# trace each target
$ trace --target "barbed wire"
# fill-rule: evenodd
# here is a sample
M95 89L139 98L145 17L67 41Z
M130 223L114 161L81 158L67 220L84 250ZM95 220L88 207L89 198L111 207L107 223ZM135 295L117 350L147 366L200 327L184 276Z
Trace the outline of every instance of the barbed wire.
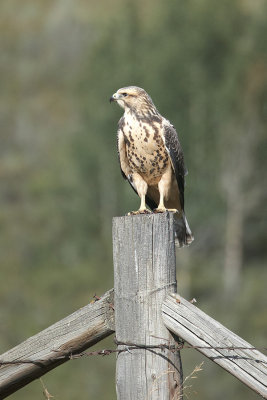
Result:
M267 351L267 348L263 347L262 348L238 346L196 346L188 344L181 342L177 345L168 345L164 343L156 345L138 344L130 342L121 342L114 339L116 346L124 346L124 348L109 349L105 349L88 352L83 352L75 354L69 353L58 356L48 358L31 360L33 359L4 360L0 360L0 366L10 365L31 364L41 366L44 364L62 360L63 361L78 359L83 357L98 356L96 355L105 356L115 353L120 353L127 352L131 353L132 351L141 349L150 351L157 350L162 350L160 351L168 350L174 353L175 352L180 351L184 349L195 349L199 350L203 349L216 350L224 350L228 351L245 350ZM267 364L267 361L261 360L247 355L243 356L239 354L231 355L226 355L220 354L220 357L230 358L237 359L235 358L254 361L258 363ZM207 356L211 359L215 356ZM59 352L56 350L52 350L56 353Z

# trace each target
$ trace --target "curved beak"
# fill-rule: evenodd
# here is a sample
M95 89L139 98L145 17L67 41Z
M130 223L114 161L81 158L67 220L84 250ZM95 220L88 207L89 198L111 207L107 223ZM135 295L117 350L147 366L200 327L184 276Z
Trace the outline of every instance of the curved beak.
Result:
M116 92L117 93L115 93L111 96L109 100L110 102L111 104L111 102L119 100L122 96Z

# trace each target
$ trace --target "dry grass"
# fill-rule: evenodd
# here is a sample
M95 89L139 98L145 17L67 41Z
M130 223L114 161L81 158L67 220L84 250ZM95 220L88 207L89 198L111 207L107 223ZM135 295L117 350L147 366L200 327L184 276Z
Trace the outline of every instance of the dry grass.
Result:
M182 384L182 387L178 386L175 391L176 392L171 400L176 400L191 399L192 395L196 395L198 393L193 390L193 384L189 384L192 379L197 379L197 374L204 369L202 367L204 363L203 361L201 364L197 365L194 369L184 380ZM157 377L153 383L153 386L146 400L150 400L152 394L158 390L158 386L159 382L166 378L166 383L168 379L168 374L174 374L177 372L170 369L165 371ZM43 394L46 400L51 400L56 398L50 394L44 383L40 377L40 381L43 389Z
M198 393L195 391L193 391L193 386L194 385L190 384L190 380L195 379L197 379L197 373L203 370L203 366L204 362L202 362L194 368L194 369L184 380L182 386L182 393L177 399L173 398L172 400L181 400L184 398L183 397L189 400L192 395L196 395Z
M46 400L49 400L53 398L55 399L55 397L49 393L42 379L40 377L40 381L43 389L43 394Z
M178 386L175 391L176 392L172 398L171 400L177 400L188 399L192 398L192 395L197 395L197 392L193 390L193 386L194 385L189 382L193 379L197 379L198 375L197 374L204 369L201 367L203 367L204 361L202 363L196 366L195 367L193 371L186 377L185 378L182 384L182 387ZM157 377L153 383L153 386L146 400L150 400L152 393L156 392L158 389L159 380L162 384L162 379L166 379L166 383L168 379L168 374L174 374L177 372L175 371L170 369L167 371L165 371Z

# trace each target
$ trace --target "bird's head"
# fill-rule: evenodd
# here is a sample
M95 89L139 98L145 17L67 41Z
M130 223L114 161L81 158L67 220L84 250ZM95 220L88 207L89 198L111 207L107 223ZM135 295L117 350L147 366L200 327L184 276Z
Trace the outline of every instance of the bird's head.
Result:
M116 101L125 111L129 110L137 114L141 115L141 114L145 115L152 112L157 111L150 97L145 90L139 87L133 86L124 87L117 90L117 92L112 95L109 102Z

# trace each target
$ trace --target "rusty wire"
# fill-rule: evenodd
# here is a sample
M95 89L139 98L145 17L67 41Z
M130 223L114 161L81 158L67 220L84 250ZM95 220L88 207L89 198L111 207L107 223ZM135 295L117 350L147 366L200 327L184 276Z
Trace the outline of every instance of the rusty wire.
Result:
M78 359L83 357L96 356L96 355L105 356L115 353L120 353L127 352L131 353L132 351L141 349L150 351L159 350L163 351L167 350L173 352L179 351L185 349L195 349L199 350L203 349L232 351L239 350L260 350L267 351L267 348L246 347L240 346L196 346L180 342L176 345L170 345L163 343L156 345L137 344L130 342L120 342L115 339L115 344L120 347L113 349L105 349L88 352L83 352L75 354L69 353L48 358L44 359L34 359L36 360L29 359L7 360L0 360L0 366L11 365L30 364L34 364L40 366L56 361L64 361ZM240 358L254 361L258 363L262 363L267 364L267 362L262 360L251 357L238 355L221 355L222 357L229 358ZM214 358L212 355L208 358ZM56 353L58 351L52 350Z

